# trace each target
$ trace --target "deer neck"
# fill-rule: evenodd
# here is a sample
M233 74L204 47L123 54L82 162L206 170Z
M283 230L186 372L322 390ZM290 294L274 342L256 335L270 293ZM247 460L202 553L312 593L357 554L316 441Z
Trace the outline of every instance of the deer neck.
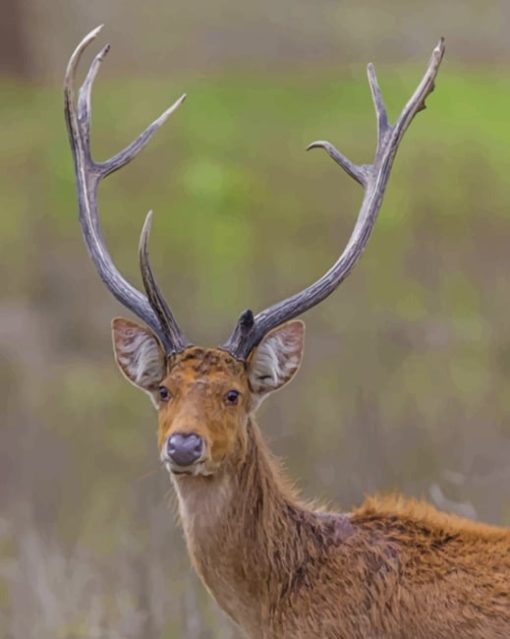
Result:
M277 461L273 458L255 422L249 421L246 455L240 463L225 468L213 477L178 477L175 481L179 502L179 509L189 551L196 570L221 607L236 621L244 626L263 623L265 617L271 615L270 602L274 605L276 595L284 590L286 581L290 580L304 553L302 542L297 544L296 530L305 518L315 516L300 504L283 476Z

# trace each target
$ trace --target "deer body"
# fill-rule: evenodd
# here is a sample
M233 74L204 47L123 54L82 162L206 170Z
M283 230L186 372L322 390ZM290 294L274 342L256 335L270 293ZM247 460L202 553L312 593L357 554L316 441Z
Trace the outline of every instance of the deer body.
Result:
M354 165L328 142L316 142L311 147L322 147L366 192L354 230L342 254L328 272L304 290L254 315L250 310L242 313L229 339L219 348L196 348L185 338L153 275L148 256L149 213L141 233L139 256L145 295L126 281L115 267L101 236L96 199L99 182L130 161L182 102L182 97L134 141L111 159L97 164L90 154L91 87L108 47L97 54L75 100L73 80L81 54L100 32L95 29L80 44L70 59L65 80L65 110L75 166L80 217L85 243L103 281L115 297L143 321L144 325L119 317L112 322L115 358L125 378L148 394L158 411L160 456L177 490L181 520L192 561L203 582L226 613L253 639L495 639L510 638L510 532L441 514L426 505L396 499L372 499L349 515L315 511L300 502L268 450L253 418L260 401L289 382L299 369L304 347L304 324L295 318L327 297L347 277L364 250L379 211L397 148L406 130L432 90L445 48L442 41L436 46L422 81L394 124L390 125L373 67L369 65L368 76L377 118L378 137L373 165Z
M510 531L477 524L441 513L425 504L394 498L370 499L359 509L347 515L312 511L298 501L282 478L280 469L268 451L255 423L250 421L248 451L240 467L225 470L217 477L192 478L175 476L174 483L178 494L180 515L192 561L203 582L225 612L253 639L497 639L510 637Z

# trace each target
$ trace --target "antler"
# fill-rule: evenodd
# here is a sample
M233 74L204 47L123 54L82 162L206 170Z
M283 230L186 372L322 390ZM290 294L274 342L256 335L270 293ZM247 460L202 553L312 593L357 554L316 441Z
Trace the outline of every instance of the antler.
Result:
M92 159L90 147L91 95L92 86L100 66L110 48L107 44L93 60L83 84L75 102L74 85L76 70L83 52L102 30L102 25L89 33L80 43L71 56L66 70L64 86L65 98L65 114L74 162L79 209L79 216L84 240L91 258L101 278L113 295L125 306L152 328L160 339L168 354L181 351L189 344L178 326L174 316L165 301L154 278L149 262L147 244L150 227L150 212L142 230L139 253L143 282L147 296L142 294L123 278L115 266L102 238L97 207L97 190L101 180L130 162L145 146L157 130L182 103L186 96L182 96L129 145L107 161L97 163Z
M432 53L428 67L417 89L403 109L395 124L389 124L386 110L373 65L369 64L367 70L368 78L377 119L377 145L373 165L355 165L327 141L318 141L311 144L308 149L321 148L353 178L364 188L365 193L356 224L346 247L336 262L322 277L300 292L266 309L254 316L251 310L243 311L232 334L222 348L237 358L245 359L251 351L270 330L299 315L319 303L331 294L349 274L361 256L369 238L381 205L395 155L403 135L416 114L425 108L425 100L434 88L434 82L445 50L444 39L441 39Z

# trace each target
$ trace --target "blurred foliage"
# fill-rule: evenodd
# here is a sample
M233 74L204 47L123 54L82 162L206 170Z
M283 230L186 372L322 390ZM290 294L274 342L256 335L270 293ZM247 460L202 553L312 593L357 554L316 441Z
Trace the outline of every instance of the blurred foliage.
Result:
M152 0L146 3L127 3L123 0L0 0L0 12L12 21L14 12L25 17L20 29L28 41L25 56L29 55L29 73L36 77L61 79L63 62L72 48L85 32L102 23L106 24L106 37L111 40L117 54L109 63L109 67L128 75L135 73L166 73L199 70L202 74L221 69L296 69L355 62L372 59L381 62L421 61L424 51L442 34L448 43L449 57L467 65L486 63L507 65L510 58L510 43L507 26L510 19L510 5L507 0L430 0L426 2L411 2L404 0L313 0L263 0L241 3L236 0L216 0L210 3L199 0ZM16 12L11 8L13 4L23 10Z
M307 496L319 496L347 509L371 491L395 489L436 499L437 505L499 523L510 524L510 428L507 416L510 408L509 253L510 224L509 145L510 79L491 69L458 70L446 64L425 113L417 116L400 149L378 224L360 265L332 298L307 315L308 351L298 381L262 408L260 420L273 448L284 456ZM0 435L0 638L236 638L192 574L178 528L166 503L171 492L166 474L159 468L155 437L156 420L150 405L115 371L108 334L110 317L123 312L106 292L89 263L79 234L71 160L63 124L61 92L53 87L29 87L7 82L0 85L0 184L1 346L0 376L4 406ZM98 159L116 152L185 89L191 96L139 159L105 184L100 193L104 235L122 272L138 283L136 247L145 211L155 209L151 251L153 265L187 334L199 343L221 343L244 307L258 309L300 288L329 267L349 237L362 192L324 154L302 152L312 139L329 139L356 162L371 161L375 136L373 109L360 65L305 72L217 73L204 77L99 81L94 101L94 147ZM422 70L411 66L379 68L380 81L392 114L406 102Z

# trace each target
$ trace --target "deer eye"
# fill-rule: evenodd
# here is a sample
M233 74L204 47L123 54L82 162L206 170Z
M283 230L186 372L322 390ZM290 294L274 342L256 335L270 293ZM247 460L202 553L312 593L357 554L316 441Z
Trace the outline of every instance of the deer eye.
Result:
M224 398L224 402L228 405L237 405L240 394L239 391L235 390L230 390L225 394Z
M167 387L163 386L159 386L158 391L160 400L163 402L168 402L171 398L171 394Z

